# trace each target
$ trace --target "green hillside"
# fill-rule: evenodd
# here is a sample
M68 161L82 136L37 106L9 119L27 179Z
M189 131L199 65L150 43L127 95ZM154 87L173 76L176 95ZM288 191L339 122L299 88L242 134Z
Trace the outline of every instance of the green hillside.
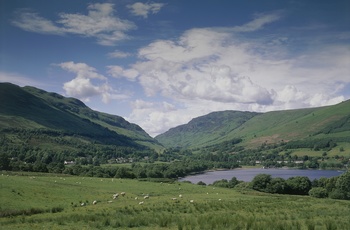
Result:
M89 108L82 102L73 98L67 98L55 93L51 93L32 87L20 87L16 85L8 83L0 83L0 143L3 143L0 150L16 157L21 151L27 158L31 151L37 160L41 158L36 155L42 155L48 152L56 157L65 158L87 157L88 156L92 158L97 155L107 154L104 159L127 155L140 151L160 151L163 147L143 130L137 125L129 123L121 117L98 112Z
M167 132L156 137L158 141L168 147L190 147L192 148L218 144L235 139L242 139L242 146L257 147L264 143L269 144L309 139L314 140L329 138L338 138L341 142L343 138L350 137L350 100L335 105L323 107L281 111L276 111L258 114L256 113L230 111L216 112L194 119L187 124L172 129ZM214 128L207 124L216 124Z
M236 129L249 120L259 114L252 112L230 111L224 111L222 112L214 112L207 115L196 118L190 121L188 124L179 126L171 129L165 133L157 136L156 138L159 142L168 147L190 147L207 145L214 144L219 140L221 140L227 136L231 131Z

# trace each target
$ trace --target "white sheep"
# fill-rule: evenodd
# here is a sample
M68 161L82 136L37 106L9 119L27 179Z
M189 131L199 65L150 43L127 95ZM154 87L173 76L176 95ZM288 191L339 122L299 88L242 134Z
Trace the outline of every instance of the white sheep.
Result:
M81 206L85 206L85 203L81 203Z
M143 197L145 198L143 199L149 199L149 196L147 195Z
M125 192L121 192L121 194L123 197L127 194Z
M194 203L194 200L190 200L190 203Z
M175 201L178 199L176 198L170 198Z
M117 193L113 195L113 199L117 199L119 195L119 193Z
M180 193L179 198L182 198L182 194L181 195Z
M97 203L97 201L95 199L93 202L93 205L96 205Z
M140 204L138 205L141 205L145 203L142 201L138 203Z

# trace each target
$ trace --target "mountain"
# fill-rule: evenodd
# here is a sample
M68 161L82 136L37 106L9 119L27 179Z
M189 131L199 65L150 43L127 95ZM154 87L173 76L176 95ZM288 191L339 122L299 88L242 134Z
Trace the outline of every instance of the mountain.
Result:
M219 144L236 139L241 139L244 146L255 147L265 143L269 144L303 140L317 141L327 138L337 138L340 140L350 137L350 99L336 105L315 108L311 108L260 113L229 111L216 112L193 119L187 124L173 128L154 138L167 147L172 147L193 148Z
M0 135L10 141L5 143L14 143L13 147L27 141L34 144L27 146L46 149L54 147L68 150L64 143L69 142L85 143L102 145L111 145L117 147L141 149L152 149L158 151L163 148L157 141L152 138L141 128L137 125L128 122L122 117L99 112L93 110L88 107L81 101L74 98L67 98L55 93L50 93L43 90L28 86L22 87L8 83L0 83ZM61 145L54 137L59 137L63 140ZM70 148L79 151L71 144ZM36 145L33 143L40 143Z
M159 142L168 147L194 147L208 145L215 143L220 140L224 138L233 130L237 129L239 127L247 121L260 113L252 112L230 111L223 111L221 112L213 112L207 115L192 119L188 124L183 125L173 128L166 132L155 137Z

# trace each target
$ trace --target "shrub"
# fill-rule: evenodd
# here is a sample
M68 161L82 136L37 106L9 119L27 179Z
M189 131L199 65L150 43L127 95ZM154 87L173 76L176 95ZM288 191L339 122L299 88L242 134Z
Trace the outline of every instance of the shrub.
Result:
M309 195L316 198L324 198L328 197L328 194L326 189L319 187L314 187L316 188L312 188L309 192Z

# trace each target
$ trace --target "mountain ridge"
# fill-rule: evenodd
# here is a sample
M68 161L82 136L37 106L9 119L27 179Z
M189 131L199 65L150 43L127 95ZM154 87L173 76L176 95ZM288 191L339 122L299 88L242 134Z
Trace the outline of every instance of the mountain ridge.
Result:
M15 127L25 129L37 129L52 130L71 135L80 135L94 138L94 136L99 137L109 143L115 141L116 145L133 146L141 146L158 150L163 147L148 135L140 126L128 122L122 117L99 112L91 109L78 99L65 97L56 93L52 93L30 86L21 87L11 83L0 83L0 101L1 105L0 112L0 126L2 129Z
M235 139L242 139L242 145L247 146L256 147L262 144L271 144L306 138L322 138L322 135L336 136L335 130L339 130L337 136L340 132L344 135L350 134L350 99L335 105L311 108L274 111L264 113L244 112L251 115L248 120L246 116L241 122L235 123L241 117L226 117L221 114L234 113L238 111L218 111L193 119L188 123L173 128L164 133L154 137L166 147L196 148L208 146L214 144L218 144ZM222 129L224 135L218 135L220 130L213 134L202 128L197 128L201 125L211 121L214 115L217 115L216 119L220 120ZM333 130L327 134L325 130ZM206 141L198 141L199 138Z

